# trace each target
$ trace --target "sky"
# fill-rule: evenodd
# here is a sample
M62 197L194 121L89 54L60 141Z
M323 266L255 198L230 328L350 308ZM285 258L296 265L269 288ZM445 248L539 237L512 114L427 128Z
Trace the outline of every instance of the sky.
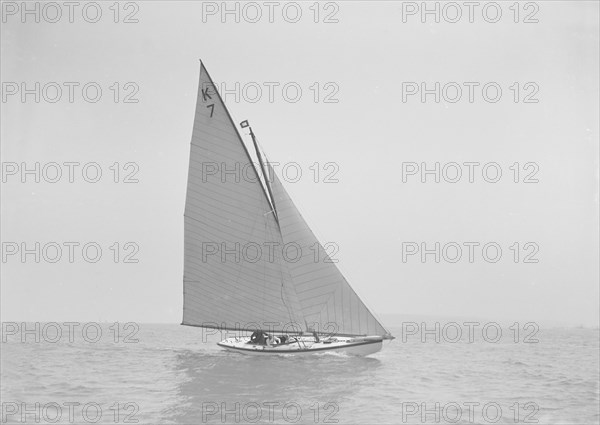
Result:
M421 2L276 2L270 20L265 2L227 3L232 13L223 14L222 2L145 2L81 4L71 13L61 2L59 11L38 3L39 13L23 14L20 2L3 2L1 35L2 205L1 319L20 321L123 321L179 323L182 315L183 219L188 161L200 62L206 65L236 122L248 119L269 159L302 169L301 179L292 170L283 184L321 241L335 243L339 268L362 299L378 316L401 315L484 317L495 320L552 322L596 327L599 319L598 212L599 22L598 3L546 1L519 4L518 14L511 2L500 2L501 16L492 7L470 10L439 3L440 15L422 14Z

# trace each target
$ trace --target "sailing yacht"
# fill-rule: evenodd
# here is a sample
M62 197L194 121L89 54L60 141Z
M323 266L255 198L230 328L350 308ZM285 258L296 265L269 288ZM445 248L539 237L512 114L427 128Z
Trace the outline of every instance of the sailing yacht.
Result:
M327 352L341 352L354 355L369 355L380 350L385 339L394 338L364 304L329 257L300 213L259 147L248 120L239 124L242 131L248 131L257 157L254 161L206 68L201 61L199 83L191 143L184 225L183 325L233 331L236 336L224 339L217 345L231 351L253 355L309 354Z

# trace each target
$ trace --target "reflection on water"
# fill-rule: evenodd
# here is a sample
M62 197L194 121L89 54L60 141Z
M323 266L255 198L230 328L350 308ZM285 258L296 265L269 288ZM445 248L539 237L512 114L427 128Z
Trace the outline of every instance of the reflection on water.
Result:
M325 354L313 356L248 356L224 351L211 353L188 350L176 352L174 363L175 372L181 379L177 389L179 402L178 406L162 412L165 420L178 423L237 422L261 417L258 423L298 419L298 423L315 422L315 415L323 422L327 414L331 415L330 419L339 419L338 407L341 402L354 399L358 390L372 383L372 379L382 362L375 358L350 357L332 354Z

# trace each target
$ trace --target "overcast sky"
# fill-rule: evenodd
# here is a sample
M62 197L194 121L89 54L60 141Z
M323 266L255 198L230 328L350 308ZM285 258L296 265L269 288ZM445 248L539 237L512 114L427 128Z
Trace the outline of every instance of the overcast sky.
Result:
M122 3L119 15L104 2L98 23L87 22L78 7L70 24L66 7L58 23L55 10L40 10L40 21L4 4L2 30L2 258L1 320L180 322L182 313L183 219L190 142L201 58L214 80L231 91L223 96L236 123L248 118L271 161L298 163L304 174L295 184L293 171L283 183L322 242L336 243L338 264L359 295L378 315L395 314L456 316L593 325L598 323L598 95L598 2L538 2L530 9L508 9L512 2L502 3L502 16L493 24L495 10L474 10L471 24L465 7L458 23L449 23L457 11L441 5L440 23L400 2L338 2L316 8L310 3L301 3L302 16L294 24L296 8L282 1L274 10L271 24L268 7L259 1L263 17L255 24L256 8L240 6L240 23L231 15L220 16L221 2L179 2ZM448 165L437 184L433 175L405 174L416 163L433 169L435 164L460 163L463 177L453 184L456 167ZM103 175L97 183L88 183L81 174L85 163L98 163ZM102 248L102 258L94 264L84 258L80 248L91 241ZM433 248L440 243L440 263L431 256L407 255L408 246ZM502 257L494 263L485 260L481 247L489 243L502 249ZM48 246L37 264L33 254L11 253L16 247L33 249L36 242ZM32 173L23 184L22 162L31 168L40 162L40 184ZM440 103L430 94L421 100L421 81L431 90L440 82ZM22 82L33 91L40 82L40 103L32 93L21 99ZM55 264L48 261L55 253L53 243L62 246L63 256ZM55 172L49 162L61 164L62 178L51 184ZM70 184L66 162L79 163ZM465 162L477 162L471 184ZM462 258L453 264L456 244L464 249ZM65 243L76 242L72 264ZM468 242L475 244L473 263L468 260ZM54 103L56 85L63 87L62 97ZM333 170L338 183L323 182ZM85 18L94 21L95 10L87 8ZM314 163L319 163L318 183L314 181ZM92 104L98 85L103 96ZM494 181L497 167L503 171L499 181ZM69 102L68 85L73 87L73 102ZM503 92L494 104L497 86ZM85 176L94 179L93 165Z

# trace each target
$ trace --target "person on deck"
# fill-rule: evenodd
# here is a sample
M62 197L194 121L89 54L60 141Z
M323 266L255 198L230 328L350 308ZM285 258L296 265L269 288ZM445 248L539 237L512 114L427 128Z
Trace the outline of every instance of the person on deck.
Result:
M251 336L249 342L254 344L261 345L265 345L268 335L264 332L260 330L256 330Z
M280 342L279 338L275 336L271 335L270 335L267 340L267 345L270 346L274 346L279 344Z

